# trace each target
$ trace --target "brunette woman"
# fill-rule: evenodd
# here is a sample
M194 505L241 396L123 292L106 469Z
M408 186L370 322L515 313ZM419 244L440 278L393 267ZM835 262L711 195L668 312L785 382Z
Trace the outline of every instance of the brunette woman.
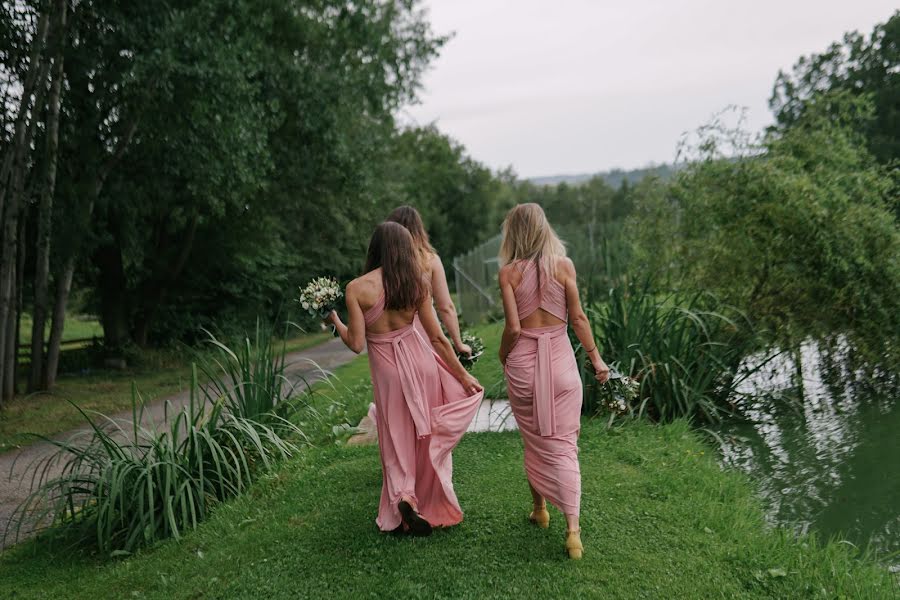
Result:
M411 233L419 260L426 278L430 283L434 302L434 306L440 321L446 329L456 351L461 354L471 354L471 348L462 341L456 309L450 294L445 272L441 259L430 243L429 238L420 215L416 209L410 206L400 206L392 211L385 221L398 223L402 225Z
M453 488L451 453L473 418L483 397L483 388L460 364L449 342L443 334L433 311L431 294L417 257L410 233L398 223L383 223L376 228L369 245L365 274L349 283L345 292L349 321L346 326L334 311L329 318L348 347L358 353L367 345L370 368L378 414L377 425L383 476L383 485L376 523L382 531L407 531L417 535L429 535L433 526L452 526L464 518ZM412 324L418 313L426 337Z

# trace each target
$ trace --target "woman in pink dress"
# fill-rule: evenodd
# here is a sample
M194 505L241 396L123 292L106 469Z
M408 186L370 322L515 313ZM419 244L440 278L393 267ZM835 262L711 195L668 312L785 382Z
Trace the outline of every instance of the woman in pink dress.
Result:
M430 282L435 309L441 322L446 330L455 350L460 354L471 354L471 348L462 341L460 328L455 306L450 293L443 264L440 257L432 246L420 215L414 207L408 206L399 206L388 215L386 221L400 223L411 233L426 279Z
M566 549L570 558L581 559L583 551L579 521L581 484L577 442L580 429L582 386L573 349L567 335L567 319L587 353L599 381L604 382L609 378L609 369L598 353L589 322L580 304L575 268L539 205L531 203L516 206L508 213L503 225L499 280L506 321L500 348L500 359L504 366L510 403L524 442L525 468L533 499L533 510L528 519L541 528L549 527L548 500L564 513L567 522Z
M429 535L433 526L451 526L461 522L463 515L453 488L451 453L472 420L483 397L483 388L461 365L437 322L428 285L422 274L409 232L397 223L383 223L376 228L369 246L365 274L349 283L346 289L348 325L333 311L328 318L348 347L357 353L367 346L378 416L377 425L383 476L383 485L376 524L383 531L407 531L416 535ZM412 324L418 312L426 337Z

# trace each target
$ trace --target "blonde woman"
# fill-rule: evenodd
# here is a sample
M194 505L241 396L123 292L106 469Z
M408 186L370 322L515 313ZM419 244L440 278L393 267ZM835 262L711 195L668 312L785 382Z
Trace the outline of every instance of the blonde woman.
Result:
M471 354L471 347L462 341L456 309L450 294L445 272L442 262L439 256L431 245L420 215L416 209L410 206L402 206L395 209L388 215L386 222L396 222L405 227L411 234L424 272L432 290L434 306L440 321L446 329L456 351L461 354Z
M499 280L506 320L499 353L506 377L511 407L524 442L525 468L533 499L533 509L528 520L543 529L549 526L548 500L564 513L567 522L566 549L570 558L581 559L583 552L579 521L581 484L577 442L580 429L582 386L573 349L567 335L567 320L585 349L600 383L608 380L609 370L597 350L590 324L581 306L574 267L539 204L520 204L510 210L503 224Z

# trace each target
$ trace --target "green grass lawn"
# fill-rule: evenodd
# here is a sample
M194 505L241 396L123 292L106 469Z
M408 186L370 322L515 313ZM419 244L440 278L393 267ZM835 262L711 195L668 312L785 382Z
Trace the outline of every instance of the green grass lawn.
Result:
M63 340L71 340L95 337L102 337L103 333L102 327L98 320L94 317L89 315L70 315L66 317L63 333ZM20 344L29 344L32 338L32 316L24 312L21 319ZM49 320L47 321L45 339L49 336L50 324Z
M824 544L768 528L748 480L741 474L720 469L714 452L683 422L659 427L637 422L609 430L599 421L585 421L580 444L583 475L583 537L586 557L581 562L568 561L563 548L565 521L553 508L550 530L535 529L525 521L530 502L522 466L522 445L517 433L467 434L454 455L456 490L467 516L463 524L427 538L396 537L378 532L374 522L382 480L377 447L350 448L340 443L347 436L332 426L359 421L371 399L367 359L364 355L337 370L334 382L320 383L297 421L315 444L259 480L246 495L217 508L208 522L182 539L165 542L124 559L110 560L39 540L26 542L0 555L0 600L38 598L219 598L559 598L896 598L899 583L884 569L840 542ZM488 353L478 364L482 382L501 381ZM478 329L491 350L497 347L487 336L500 334L496 325Z
M0 598L361 598L564 598L891 598L897 587L885 570L852 557L848 545L832 544L822 547L809 538L797 540L784 533L768 530L747 481L736 473L722 472L711 454L683 422L661 427L637 423L609 431L594 421L585 425L582 436L584 561L568 561L563 550L564 519L553 510L550 530L535 529L525 521L530 499L523 474L521 441L516 433L467 435L454 455L456 489L467 516L462 526L417 539L380 534L374 524L381 479L377 447L353 448L332 445L304 452L256 485L249 494L219 508L208 523L180 541L170 541L124 560L105 562L83 554L26 543L0 556Z
M70 430L83 424L83 418L68 400L83 408L108 414L130 409L131 405L131 387L133 382L144 399L148 402L175 394L188 388L190 380L190 354L184 351L146 350L141 352L140 365L124 370L92 370L85 374L62 374L52 392L17 397L0 411L0 452L34 442L35 438L29 434L51 435ZM288 352L296 352L332 338L329 333L300 334L286 342Z

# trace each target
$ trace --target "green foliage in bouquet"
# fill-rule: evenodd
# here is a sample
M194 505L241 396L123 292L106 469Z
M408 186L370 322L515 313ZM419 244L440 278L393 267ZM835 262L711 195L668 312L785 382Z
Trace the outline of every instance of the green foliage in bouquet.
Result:
M484 344L481 338L468 331L464 331L461 335L462 342L470 347L473 352L469 355L456 353L461 363L467 371L471 371L474 366L485 350Z

